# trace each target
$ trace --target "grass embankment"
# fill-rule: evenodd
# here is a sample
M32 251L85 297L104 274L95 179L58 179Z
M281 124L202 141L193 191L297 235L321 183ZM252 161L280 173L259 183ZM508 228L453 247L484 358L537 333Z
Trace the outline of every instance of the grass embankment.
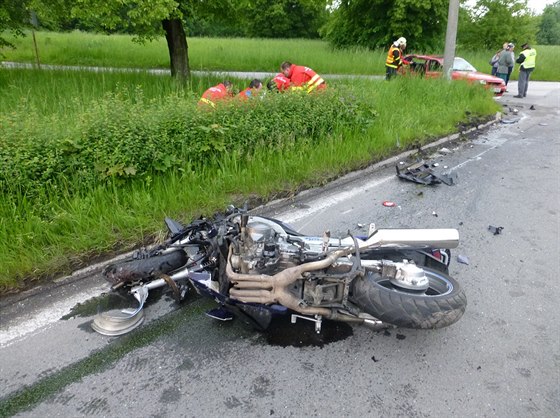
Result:
M280 63L286 60L309 66L321 74L384 74L385 70L384 66L386 51L381 49L373 50L358 48L343 50L333 50L328 43L319 40L285 39L189 38L189 55L191 70L204 70L255 71L273 72L278 70ZM79 32L66 33L36 32L40 61L45 64L78 65L110 67L169 68L169 59L165 39L161 38L141 45L133 42L131 35L104 35ZM560 77L557 68L560 61L560 46L536 46L538 53L537 68L531 75L532 80L551 81L559 81ZM34 63L36 60L31 35L24 38L9 38L18 47L14 50L4 48L0 53L5 55L4 59L10 61ZM468 51L459 49L456 54L466 59L480 71L490 73L491 69L488 63L495 51ZM417 51L411 43L406 53L436 53L443 54L443 51ZM521 42L517 42L516 55L521 51ZM518 73L517 64L512 78L516 80ZM498 42L496 50L500 47Z
M196 102L200 91L180 90L170 78L141 74L0 70L0 85L3 91L0 114L0 289L4 291L28 284L33 280L65 272L93 257L132 248L142 240L153 239L161 229L164 215L187 221L200 214L212 214L233 201L240 203L249 197L265 199L296 191L303 185L315 185L456 129L456 125L472 116L493 114L499 107L481 86L437 80L400 79L390 83L364 80L341 80L331 83L326 93L309 96L269 94L262 100L222 107L214 113L197 109ZM213 79L195 81L195 90L211 84Z

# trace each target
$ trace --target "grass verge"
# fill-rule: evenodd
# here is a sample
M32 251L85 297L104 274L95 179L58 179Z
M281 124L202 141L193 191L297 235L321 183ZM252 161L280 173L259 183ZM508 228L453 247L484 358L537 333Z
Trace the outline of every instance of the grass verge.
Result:
M386 50L381 49L371 50L364 48L334 49L326 42L318 40L294 39L205 38L188 38L190 69L200 70L258 71L273 72L278 71L280 63L286 60L296 63L309 66L321 74L384 74ZM68 33L36 32L40 62L47 64L96 66L107 67L169 68L169 60L166 43L164 37L144 44L133 43L131 35L104 35L76 31ZM557 64L560 60L560 46L537 46L538 56L536 69L531 76L533 80L550 81L560 81ZM31 36L20 38L7 37L17 48L0 50L8 61L35 63L36 59ZM458 49L456 54L468 60L481 72L490 73L491 69L488 62L496 51L471 51ZM434 53L442 55L444 51L429 51L415 50L414 45L409 45L406 53ZM518 74L517 64L511 79L516 79ZM521 50L519 45L516 50L517 55Z
M241 204L248 199L258 202L280 196L288 196L305 187L320 185L341 175L456 130L458 124L468 122L471 118L494 114L499 107L481 86L438 80L398 79L391 83L354 79L333 81L326 94L314 96L271 95L251 104L226 106L215 112L202 112L196 109L196 96L190 91L177 91L174 86L161 85L161 77L142 78L142 86L120 92L118 82L110 81L111 74L84 74L80 76L92 83L105 83L106 95L72 93L73 83L54 83L57 87L38 97L43 104L24 99L15 109L1 108L0 118L3 134L0 140L0 183L2 195L0 206L0 289L5 292L31 285L38 280L66 273L97 258L128 249L157 238L161 232L163 217L170 216L186 222L202 214L209 215L231 203ZM25 74L21 83L12 75L9 90L16 96L26 87ZM46 106L50 102L60 104L61 98L50 100L55 91L61 91L73 105ZM152 79L164 92L149 84Z

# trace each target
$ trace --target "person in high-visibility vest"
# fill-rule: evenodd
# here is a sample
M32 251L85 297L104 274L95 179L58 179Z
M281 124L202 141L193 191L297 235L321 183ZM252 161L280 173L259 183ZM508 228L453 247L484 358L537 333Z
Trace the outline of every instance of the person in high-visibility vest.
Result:
M392 78L397 75L397 70L402 66L403 62L403 52L406 47L406 40L404 37L400 37L390 46L387 57L386 62L386 80L390 80Z
M233 84L229 81L223 81L223 82L206 90L197 104L200 106L212 109L216 108L216 104L218 101L227 99L233 97Z
M292 90L293 89L306 91L308 93L326 88L326 84L322 77L318 75L315 71L308 67L296 65L286 61L281 64L280 70L283 75L290 80Z
M259 93L259 92L262 88L262 81L258 79L253 79L247 88L238 93L236 97L245 100L253 97L257 97Z
M514 96L516 98L522 98L526 97L530 76L532 72L535 68L536 62L537 51L531 47L528 43L522 44L522 51L516 61L520 66L518 81L518 95Z

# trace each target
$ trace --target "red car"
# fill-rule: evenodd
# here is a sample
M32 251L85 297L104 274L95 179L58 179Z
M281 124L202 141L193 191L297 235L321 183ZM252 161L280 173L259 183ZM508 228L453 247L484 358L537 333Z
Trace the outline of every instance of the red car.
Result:
M479 72L468 62L464 59L459 57L455 57L453 66L452 79L463 79L472 82L477 82L484 85L487 89L492 89L496 97L501 97L506 90L505 82L501 78ZM443 64L443 57L432 55L413 55L404 56L404 61L408 63L401 67L403 73L419 74L424 76L433 78L442 76Z

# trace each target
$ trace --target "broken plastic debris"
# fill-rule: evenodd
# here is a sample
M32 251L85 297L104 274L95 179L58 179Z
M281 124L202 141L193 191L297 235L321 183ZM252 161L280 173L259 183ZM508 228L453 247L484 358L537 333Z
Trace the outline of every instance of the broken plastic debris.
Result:
M548 123L539 123L540 126L548 126Z
M434 167L438 167L439 165L439 163L433 163L432 166Z
M431 185L438 184L442 182L448 185L453 185L456 181L456 173L447 173L437 174L431 169L429 164L421 161L400 169L398 165L396 165L397 176L402 179L425 185Z
M469 265L469 260L467 256L462 255L458 255L457 257L457 261L460 263L464 264Z
M358 228L362 228L365 226L363 224L359 223L357 224Z
M397 206L395 202L387 201L382 202L383 206L388 207L395 207Z
M432 213L433 216L438 217L438 215L434 210Z
M444 147L444 148L439 149L439 152L443 154L450 154L452 151L447 148Z
M533 105L531 105L529 109L531 110L535 110L535 106Z
M489 225L488 230L494 234L495 235L501 234L501 232L504 228L500 226L501 227L497 227L495 226Z

